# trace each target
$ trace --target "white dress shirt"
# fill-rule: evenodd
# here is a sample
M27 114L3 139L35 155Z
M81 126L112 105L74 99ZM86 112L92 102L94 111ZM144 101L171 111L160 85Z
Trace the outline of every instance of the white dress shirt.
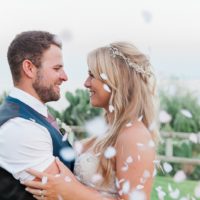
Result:
M34 122L20 117L17 117L9 120L0 127L0 166L5 169L13 175L16 179L25 180L32 180L34 177L25 172L26 169L29 168L35 169L39 171L43 171L54 161L52 140L50 134L46 128ZM23 102L47 118L47 107L38 100L29 94L17 88L14 88L9 95L10 96L19 100Z

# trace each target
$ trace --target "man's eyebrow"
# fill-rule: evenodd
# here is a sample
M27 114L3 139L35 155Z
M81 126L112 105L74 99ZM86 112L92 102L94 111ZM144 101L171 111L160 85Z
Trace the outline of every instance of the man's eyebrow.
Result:
M56 65L51 66L53 67L57 67L62 68L64 66L62 64L58 64Z

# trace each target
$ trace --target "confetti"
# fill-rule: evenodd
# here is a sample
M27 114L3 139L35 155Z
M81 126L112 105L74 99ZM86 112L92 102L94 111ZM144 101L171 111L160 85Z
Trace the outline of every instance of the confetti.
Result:
M101 117L96 117L88 121L86 121L85 126L86 132L91 136L98 136L102 135L107 131L108 127L108 126L104 118L100 116Z
M191 112L185 109L181 109L180 111L182 115L183 115L188 118L192 118L192 116Z
M186 175L185 175L184 171L180 170L178 171L177 171L173 178L175 182L179 183L184 181L186 179Z
M47 182L48 180L48 177L47 176L43 176L41 181L44 186Z
M100 76L103 80L107 80L108 78L106 74L105 73L101 73Z
M138 190L140 191L136 190L130 193L130 197L129 200L147 200L146 195L142 190Z
M72 148L66 147L68 148L62 148L60 151L60 155L63 159L67 161L71 161L75 159L75 152Z
M107 84L103 84L103 86L104 90L110 93L111 93L111 90Z
M168 114L165 110L161 110L159 114L159 121L162 123L169 123L170 122L172 118L171 115Z
M128 122L126 125L126 127L131 127L133 125L132 122Z
M104 154L105 158L109 159L115 156L116 154L116 149L114 147L110 146L105 150Z
M64 180L66 181L64 182L71 182L72 180L69 176L65 176Z
M111 114L114 110L114 106L113 105L109 105L109 111Z
M173 168L172 167L169 163L165 162L163 164L163 168L166 173L170 173L171 172Z

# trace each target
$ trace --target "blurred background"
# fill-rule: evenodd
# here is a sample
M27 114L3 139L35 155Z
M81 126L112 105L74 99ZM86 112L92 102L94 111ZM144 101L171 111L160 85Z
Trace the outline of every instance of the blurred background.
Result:
M63 41L64 47L63 51L65 67L67 73L69 77L69 81L63 85L63 91L73 91L77 88L83 88L83 83L87 73L87 68L86 57L88 52L94 48L102 45L106 45L114 41L130 41L149 56L158 76L158 80L166 81L171 77L181 79L189 87L195 88L200 82L200 61L199 57L200 51L200 26L198 20L200 17L200 4L198 0L169 0L165 1L155 0L82 0L36 0L32 1L22 0L0 0L0 23L1 27L0 36L0 93L11 88L12 84L10 72L8 67L6 55L8 46L17 33L28 30L45 30L59 35ZM60 108L62 98L59 102L55 103L55 106Z
M49 108L53 115L66 124L72 126L74 133L71 137L82 138L88 136L83 124L88 120L100 115L103 111L90 107L88 94L84 89L83 84L87 74L87 53L98 46L105 45L115 41L128 41L133 43L142 51L149 56L157 76L158 82L160 102L159 122L162 140L158 148L159 159L161 160L161 166L158 170L152 194L152 200L169 200L173 199L190 200L200 199L200 118L200 22L200 0L194 0L100 0L36 0L32 1L22 0L0 0L0 101L0 105L6 94L12 87L12 82L6 56L8 47L15 35L23 31L32 30L45 30L59 35L63 43L63 50L65 69L70 79L61 86L62 98L57 102L50 103ZM91 130L96 130L96 126L100 126L97 120Z

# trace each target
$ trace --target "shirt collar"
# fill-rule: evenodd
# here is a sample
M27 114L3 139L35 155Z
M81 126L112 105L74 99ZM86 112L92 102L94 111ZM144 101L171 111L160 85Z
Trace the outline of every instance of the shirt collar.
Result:
M42 115L46 117L48 116L48 113L46 105L41 102L37 99L28 93L18 88L14 87L11 91L9 95L10 96L19 100L26 104L35 110Z

